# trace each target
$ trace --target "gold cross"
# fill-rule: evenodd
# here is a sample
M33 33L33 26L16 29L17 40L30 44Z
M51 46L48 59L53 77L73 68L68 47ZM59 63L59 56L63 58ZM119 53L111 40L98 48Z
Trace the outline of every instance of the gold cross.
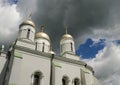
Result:
M32 15L32 13L30 13L28 17L28 19L31 19Z
M66 24L65 29L65 33L68 34L68 26Z
M41 31L42 33L45 27L44 23L43 26L42 24L40 30L41 28Z

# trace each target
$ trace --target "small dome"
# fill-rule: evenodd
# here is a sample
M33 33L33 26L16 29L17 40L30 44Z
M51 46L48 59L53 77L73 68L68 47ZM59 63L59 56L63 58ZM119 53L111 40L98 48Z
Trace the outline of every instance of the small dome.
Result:
M24 25L30 25L35 28L35 23L31 20L29 19L21 23L19 27L23 26Z
M42 38L47 39L49 42L50 40L49 36L45 33L43 32L38 32L37 34L36 32L35 39Z
M69 34L64 34L61 39L61 40L68 39L73 39L73 37Z

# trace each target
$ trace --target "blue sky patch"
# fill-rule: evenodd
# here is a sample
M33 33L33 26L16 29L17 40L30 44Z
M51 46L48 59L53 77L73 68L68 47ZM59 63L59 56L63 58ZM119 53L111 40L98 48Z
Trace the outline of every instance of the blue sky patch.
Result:
M120 45L120 40L115 40L115 43L119 45Z
M7 1L11 4L17 4L18 0L9 0Z
M97 54L99 50L102 50L105 46L105 39L99 39L99 41L97 42L93 41L92 39L88 38L85 43L81 44L76 51L76 53L79 57L80 56L85 59L90 58L94 58L96 54Z

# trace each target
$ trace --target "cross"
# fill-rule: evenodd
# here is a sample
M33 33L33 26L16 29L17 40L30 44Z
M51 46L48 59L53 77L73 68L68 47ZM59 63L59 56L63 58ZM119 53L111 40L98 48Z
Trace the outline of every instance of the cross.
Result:
M31 19L32 15L32 13L30 13L28 17L28 19Z
M67 35L68 33L68 28L69 27L65 26L65 31Z
M41 28L41 31L42 33L45 27L44 23L43 26L42 24L40 30Z

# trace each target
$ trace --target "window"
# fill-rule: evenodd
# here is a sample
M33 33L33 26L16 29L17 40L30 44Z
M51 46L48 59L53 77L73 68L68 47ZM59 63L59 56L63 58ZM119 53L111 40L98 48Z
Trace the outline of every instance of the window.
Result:
M80 85L80 82L78 78L75 78L74 81L74 85Z
M68 85L69 81L69 78L66 76L65 75L62 79L62 85Z
M43 43L42 52L44 52L45 45L44 41Z
M30 29L28 29L27 36L28 39L30 34Z
M36 41L36 45L35 50L37 50L38 43Z
M41 85L42 73L40 72L35 72L33 78L34 76L33 81L33 85Z
M71 43L71 50L73 53L73 43L71 41L70 45Z

